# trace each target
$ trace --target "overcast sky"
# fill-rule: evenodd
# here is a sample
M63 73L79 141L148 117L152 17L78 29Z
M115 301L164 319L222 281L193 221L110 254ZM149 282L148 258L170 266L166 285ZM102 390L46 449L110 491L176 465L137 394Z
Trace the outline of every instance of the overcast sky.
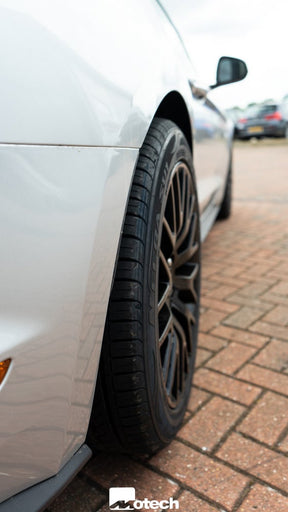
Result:
M243 0L239 1L231 0L161 0L176 25L184 40L192 61L202 82L209 84L214 83L217 63L220 56L225 55L242 58L246 62L248 69L248 77L242 82L221 87L209 93L209 97L224 108L238 105L243 107L251 102L264 100L268 98L281 99L288 91L288 0Z

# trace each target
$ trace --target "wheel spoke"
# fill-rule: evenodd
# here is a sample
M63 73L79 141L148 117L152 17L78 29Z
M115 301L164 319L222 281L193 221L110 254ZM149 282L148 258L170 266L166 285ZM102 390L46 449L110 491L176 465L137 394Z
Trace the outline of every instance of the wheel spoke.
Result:
M172 209L173 228L173 233L176 234L176 202L174 189L173 185L173 181L170 188L171 197Z
M178 334L178 342L179 340L178 349L179 353L178 362L179 369L178 370L178 388L183 389L185 378L185 365L187 369L189 365L186 335L180 323L177 319L174 319L174 323L175 329Z
M177 269L189 262L197 251L198 251L199 247L199 246L198 242L191 246L190 246L185 250L179 254L177 255L177 259L175 259L175 263L174 268Z
M175 192L176 208L176 216L177 222L176 227L177 237L180 232L182 228L183 220L183 214L181 202L181 189L180 185L179 172L177 172L173 179L173 184Z
M173 327L173 317L171 313L166 324L159 338L159 347L161 347L165 341L166 339Z
M189 239L187 241L187 245L189 245L194 242L196 232L197 224L197 218L195 212L193 212L193 210L195 198L192 198L191 203L192 201L192 206L190 207L183 223L183 227L176 242L176 248L178 249L184 242L187 236L189 236Z
M163 376L165 384L166 386L168 378L172 354L175 349L175 336L173 332L171 332L168 337L168 341L163 365Z
M166 218L164 216L163 221L163 228L165 229L166 233L167 234L172 247L173 249L175 246L176 240L176 236L171 229L168 222Z
M195 329L194 329L197 324L196 319L196 315L197 313L195 305L189 303L185 303L178 298L173 301L174 316L177 314L178 321L183 329L186 338L185 349L187 352L187 358L192 350L195 343Z
M161 288L162 294L159 301L158 302L158 312L160 312L163 306L166 302L170 296L173 288L172 276L171 271L167 262L161 250L160 253L160 261L162 265L162 270L166 275L162 277L161 282L162 286ZM159 289L160 291L160 286Z
M174 335L173 345L172 348L170 362L168 372L166 386L167 384L167 390L168 396L171 396L171 394L175 379L175 375L177 366L178 358L179 360L178 345L178 341L176 336Z
M183 172L182 183L183 183L182 187L181 200L181 208L184 216L185 209L186 195L187 177L187 176L183 168Z
M174 319L174 325L177 332L181 341L181 348L183 348L187 346L186 335L183 328L182 327L179 321L175 318Z
M196 320L195 315L193 310L192 312L193 306L193 304L189 303L188 304L183 302L179 297L174 297L173 302L173 308L175 308L187 321L192 323L194 325L196 324Z
M199 264L187 264L181 267L183 271L185 268L185 274L175 275L174 278L174 285L177 289L186 291L190 291L193 297L195 304L198 300L198 294L195 289L195 280L198 275L199 271Z

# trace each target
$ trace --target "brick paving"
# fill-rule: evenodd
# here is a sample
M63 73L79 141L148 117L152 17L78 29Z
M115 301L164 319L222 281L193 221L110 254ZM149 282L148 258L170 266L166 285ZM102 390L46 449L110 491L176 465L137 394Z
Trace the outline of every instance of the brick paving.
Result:
M184 423L176 439L170 446L151 458L130 458L125 456L96 454L62 495L49 508L50 512L85 512L108 511L107 499L109 486L134 486L139 499L168 499L171 495L180 502L180 512L284 512L288 510L288 243L288 144L262 141L256 144L237 143L234 152L235 171L233 216L227 221L217 223L203 245L202 304L198 354L193 389Z

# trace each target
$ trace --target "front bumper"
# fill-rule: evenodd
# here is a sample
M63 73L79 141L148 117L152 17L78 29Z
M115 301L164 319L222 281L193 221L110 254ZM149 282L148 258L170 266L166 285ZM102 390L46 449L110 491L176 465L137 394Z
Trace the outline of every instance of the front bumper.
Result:
M0 230L2 243L0 257L0 361L10 358L12 363L0 389L0 502L56 474L85 441L90 416L110 290L124 214L132 176L139 151L133 148L119 148L0 144Z

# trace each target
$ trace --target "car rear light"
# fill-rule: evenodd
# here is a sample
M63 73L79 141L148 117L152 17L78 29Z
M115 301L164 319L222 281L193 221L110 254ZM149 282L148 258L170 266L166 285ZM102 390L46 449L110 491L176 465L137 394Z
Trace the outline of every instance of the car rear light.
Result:
M242 118L238 120L238 123L245 124L247 122L247 118Z
M274 112L275 113L265 115L264 118L267 120L282 120L282 116L280 112L278 111Z
M0 384L1 384L5 377L9 368L11 361L11 359L7 359L0 362Z

